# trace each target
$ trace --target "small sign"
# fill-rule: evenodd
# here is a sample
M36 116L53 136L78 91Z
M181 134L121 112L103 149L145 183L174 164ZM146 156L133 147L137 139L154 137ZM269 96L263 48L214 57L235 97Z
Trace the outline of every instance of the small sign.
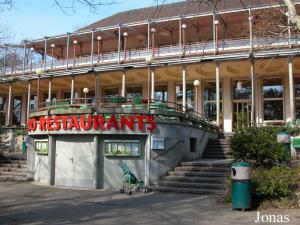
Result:
M164 150L165 148L165 138L163 137L152 137L151 145L151 149L154 150Z
M46 140L36 140L35 143L35 151L38 153L36 154L44 155L48 155L48 141Z

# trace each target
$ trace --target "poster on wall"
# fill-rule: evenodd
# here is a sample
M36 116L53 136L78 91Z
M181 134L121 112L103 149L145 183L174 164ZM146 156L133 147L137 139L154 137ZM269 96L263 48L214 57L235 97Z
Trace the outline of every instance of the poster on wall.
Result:
M48 155L48 141L46 140L36 140L35 143L35 151L38 153L36 154L43 155Z
M140 156L140 142L138 141L133 141L123 140L125 141L119 140L118 141L112 140L108 140L104 142L105 151L105 155L108 156Z

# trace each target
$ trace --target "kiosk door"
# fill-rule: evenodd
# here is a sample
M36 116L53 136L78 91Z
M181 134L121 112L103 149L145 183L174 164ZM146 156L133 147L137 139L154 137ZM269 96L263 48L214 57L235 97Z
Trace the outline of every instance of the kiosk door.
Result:
M81 137L80 140L74 140L75 137L69 136L58 137L56 143L56 154L55 177L55 184L59 186L79 187L88 188L93 188L93 178L92 174L95 172L94 159L95 155L93 154L94 150L93 138L87 137Z

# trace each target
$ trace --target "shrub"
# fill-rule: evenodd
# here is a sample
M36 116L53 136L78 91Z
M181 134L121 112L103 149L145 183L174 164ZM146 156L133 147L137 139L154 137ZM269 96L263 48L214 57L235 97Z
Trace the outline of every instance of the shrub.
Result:
M253 171L253 180L252 178L253 183L254 193L258 198L267 199L274 199L282 197L287 197L292 195L296 184L297 184L296 179L298 175L297 173L297 169L292 169L280 167L273 167L269 169L258 168Z
M242 129L238 129L231 139L230 143L232 152L235 160L252 161L258 165L262 165L266 163L266 162L272 164L278 162L288 161L290 158L289 150L288 150L281 144L277 143L277 133L280 131L287 130L291 132L297 132L289 128L280 128L267 126L265 127L243 127Z

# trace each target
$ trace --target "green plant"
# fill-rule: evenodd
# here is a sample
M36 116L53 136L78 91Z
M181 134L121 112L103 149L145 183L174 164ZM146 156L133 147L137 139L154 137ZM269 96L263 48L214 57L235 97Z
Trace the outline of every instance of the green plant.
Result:
M27 133L28 133L26 129L18 128L20 129L16 129L15 132L16 136L23 135L27 135Z
M279 131L288 130L291 132L296 132L291 130L292 128L280 128L268 126L264 127L243 127L237 130L231 139L230 144L233 155L236 160L251 161L257 165L265 165L263 164L271 165L277 162L281 162L290 160L290 154L288 149L283 145L277 142L277 134Z
M292 169L275 166L269 169L261 168L257 168L253 170L253 179L252 177L254 192L255 196L260 200L265 199L269 200L272 199L277 199L284 197L291 197L294 193L297 188L298 183L299 179L299 169Z

